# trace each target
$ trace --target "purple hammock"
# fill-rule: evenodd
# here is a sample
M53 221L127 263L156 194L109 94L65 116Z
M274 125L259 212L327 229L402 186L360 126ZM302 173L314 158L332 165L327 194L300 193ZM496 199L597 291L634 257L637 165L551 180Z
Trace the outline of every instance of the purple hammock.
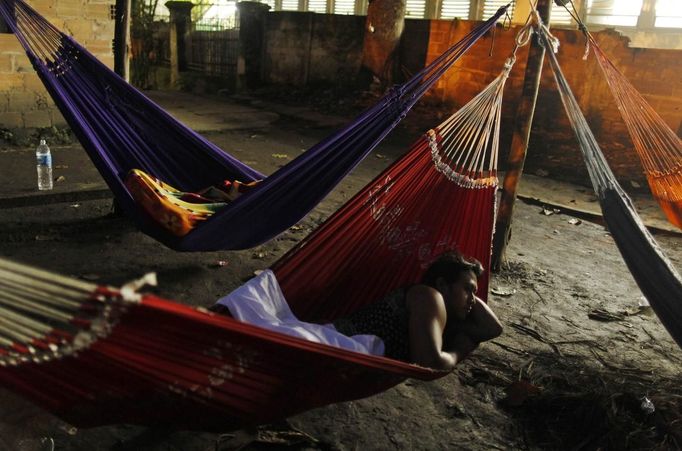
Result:
M124 210L142 231L173 249L183 251L206 251L226 249L245 249L263 243L295 224L319 203L398 123L429 88L481 37L492 28L507 9L508 5L499 9L495 15L478 26L404 84L395 86L382 98L345 127L326 138L268 177L242 163L179 122L104 65L73 39L61 32L22 0L0 0L0 13L23 47L47 90ZM173 236L149 219L132 198L122 181L132 168L138 168L184 191L192 192L228 179L238 179L245 182L264 178L257 186L220 210L184 237Z

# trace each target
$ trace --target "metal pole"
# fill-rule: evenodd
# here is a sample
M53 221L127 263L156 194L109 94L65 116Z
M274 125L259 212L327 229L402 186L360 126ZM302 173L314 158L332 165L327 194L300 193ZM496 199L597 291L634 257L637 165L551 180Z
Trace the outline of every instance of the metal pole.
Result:
M525 72L522 96L517 112L512 141L504 180L501 200L498 211L493 246L492 261L491 266L494 272L499 270L504 259L507 244L511 236L511 229L513 209L519 182L523 171L540 82L545 50L534 35L531 43ZM537 7L539 14L545 24L549 26L551 0L538 0Z

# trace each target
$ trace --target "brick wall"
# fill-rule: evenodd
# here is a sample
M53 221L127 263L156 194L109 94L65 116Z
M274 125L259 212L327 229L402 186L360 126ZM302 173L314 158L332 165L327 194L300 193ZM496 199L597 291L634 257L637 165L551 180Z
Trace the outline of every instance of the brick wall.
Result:
M14 35L7 33L0 33L0 129L39 128L65 125L64 120L33 69L23 49ZM110 16L110 9L115 0L28 0L29 4L59 29L72 36L109 67L113 67L112 41L114 32L114 22Z
M561 42L558 60L584 113L616 176L629 188L639 185L645 188L646 182L642 168L627 131L597 62L592 55L586 62L582 59L585 41L580 32L572 30L554 30L554 34ZM594 33L597 41L610 59L678 135L682 135L682 50L635 49L628 46L628 39L611 30ZM544 66L526 163L526 171L533 173L539 170L548 171L550 176L589 185L586 168L564 111L548 62ZM499 73L512 47L517 28L507 31L497 30L494 36L490 33L478 42L437 85L430 95L457 105L462 105L477 93ZM500 164L504 167L516 112L522 89L528 47L518 50L517 62L507 83L504 105ZM476 23L467 21L431 21L427 61L431 61L450 45L462 38Z

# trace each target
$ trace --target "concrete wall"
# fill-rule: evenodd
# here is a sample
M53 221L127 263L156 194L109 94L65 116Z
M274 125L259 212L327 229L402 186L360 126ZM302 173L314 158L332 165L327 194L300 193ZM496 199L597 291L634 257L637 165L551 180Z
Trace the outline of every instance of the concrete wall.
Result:
M14 34L0 33L0 129L40 128L66 125L63 118L50 98L28 60L23 49ZM115 0L29 0L28 3L59 29L72 36L109 67L113 67L112 41L114 32L114 22L111 16L111 7Z
M321 15L306 13L279 12L267 14L264 80L271 83L302 85L314 81L341 82L354 76L361 59L364 17ZM610 91L594 57L582 60L585 40L578 30L558 29L553 32L561 41L558 59L575 95L616 175L630 187L638 185L645 187L646 183L640 163ZM596 39L613 62L678 135L682 134L682 50L632 49L628 39L612 29L595 33ZM551 71L545 63L526 166L528 172L548 171L550 175L571 181L589 184L586 169L559 97ZM506 31L498 27L479 40L438 83L427 96L434 101L461 106L478 93L499 74L513 47L518 26ZM400 51L401 64L406 74L414 73L468 33L478 23L471 21L407 20ZM517 51L517 62L507 83L504 105L500 165L504 167L522 89L528 46Z
M365 17L348 15L327 15L311 13L287 12L271 12L266 15L263 72L263 81L271 83L301 85L323 81L340 82L353 79L359 71L363 45Z

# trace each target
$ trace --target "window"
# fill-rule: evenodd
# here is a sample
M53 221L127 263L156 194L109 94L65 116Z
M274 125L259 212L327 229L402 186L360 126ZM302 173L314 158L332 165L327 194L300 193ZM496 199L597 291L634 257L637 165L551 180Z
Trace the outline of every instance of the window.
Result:
M444 19L451 19L455 18L466 19L470 19L470 15L472 0L442 0L439 18Z
M592 24L624 26L636 26L642 8L643 0L588 0L587 7L586 22Z
M682 5L679 0L657 0L655 7L655 27L678 28L682 28Z
M405 17L411 19L423 19L426 12L426 0L407 0L407 5L405 11Z
M552 1L552 6L550 20L550 25L570 25L574 22L569 12L566 7L560 6L553 2ZM570 4L566 4L568 8L571 8ZM570 12L574 12L572 8Z
M281 3L281 10L286 11L298 11L299 9L299 1L297 0L282 0Z
M229 28L234 28L237 26L236 19L236 1L221 0L217 0L208 7L202 15L195 23L195 29L201 31L221 30Z
M327 11L327 0L309 0L308 3L308 11L320 13L326 13Z
M486 20L495 14L499 8L504 6L508 4L510 0L485 0L483 5L482 18L484 20ZM514 2L507 11L507 15L510 17L513 17L513 12L515 4ZM506 16L501 16L500 21L504 20Z
M334 7L333 14L344 14L346 15L355 13L355 0L336 0L334 3Z

